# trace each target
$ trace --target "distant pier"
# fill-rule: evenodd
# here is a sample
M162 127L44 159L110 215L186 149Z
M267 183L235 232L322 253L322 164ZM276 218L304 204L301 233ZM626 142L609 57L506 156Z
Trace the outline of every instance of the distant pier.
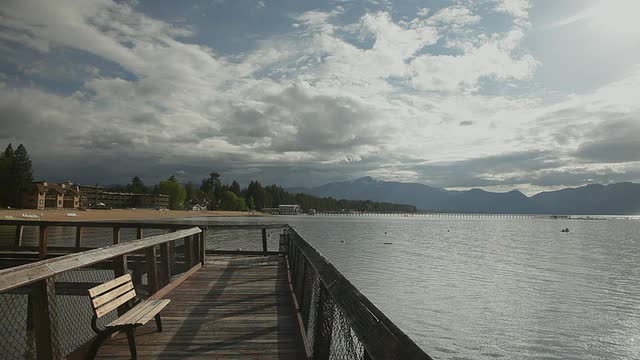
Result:
M347 216L379 216L402 217L442 218L466 218L470 219L475 218L485 218L508 219L567 219L572 218L568 215L531 214L504 214L482 213L384 213L366 212L330 211L324 212L320 211L316 211L316 215Z

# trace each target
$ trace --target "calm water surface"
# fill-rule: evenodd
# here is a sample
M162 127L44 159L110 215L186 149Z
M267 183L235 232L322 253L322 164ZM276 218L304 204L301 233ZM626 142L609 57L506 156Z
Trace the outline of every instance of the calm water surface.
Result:
M433 357L442 359L640 359L640 220L601 220L488 219L373 217L292 216L272 218L292 225L313 244L386 314ZM563 227L570 227L571 233L560 233Z

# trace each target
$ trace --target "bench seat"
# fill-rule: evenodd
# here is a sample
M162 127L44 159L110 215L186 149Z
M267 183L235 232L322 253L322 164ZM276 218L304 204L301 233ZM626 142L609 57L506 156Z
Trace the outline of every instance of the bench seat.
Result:
M107 327L113 327L127 325L136 325L143 326L152 319L165 307L170 303L170 299L163 299L161 300L144 300L117 319L107 325Z

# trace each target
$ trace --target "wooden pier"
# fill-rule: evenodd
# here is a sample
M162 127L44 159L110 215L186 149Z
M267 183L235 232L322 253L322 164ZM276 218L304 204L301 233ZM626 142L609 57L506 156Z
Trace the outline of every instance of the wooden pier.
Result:
M163 333L158 333L153 322L136 330L136 338L138 357L146 359L198 359L202 358L227 359L257 358L262 359L302 359L306 357L289 288L286 264L281 257L272 255L267 257L238 255L234 256L209 257L206 265L164 297L171 300L170 305L162 311ZM127 337L121 334L102 346L97 359L130 359Z
M120 302L118 308L94 324L91 315L100 310L90 308L88 291L117 278L129 278L128 288L148 302L167 298L171 302L160 312L163 332L153 321L137 327L135 333L137 357L143 359L352 359L405 359L428 360L432 359L359 291L323 256L287 224L227 224L183 221L123 222L59 222L16 220L0 220L0 226L11 227L9 246L0 247L0 343L0 359L84 359L96 337L91 328L97 331L116 319L124 318L135 304ZM257 232L258 250L208 248L208 233L231 231ZM125 333L110 337L99 335L107 341L98 349L97 359L129 359L132 352ZM107 243L100 247L86 245L96 244L97 239L88 239L88 233ZM145 231L163 229L159 235L144 237ZM276 240L266 231L281 231ZM33 238L25 239L25 234L36 234L36 247ZM56 233L59 238L51 242L50 235ZM114 303L120 298L110 296Z

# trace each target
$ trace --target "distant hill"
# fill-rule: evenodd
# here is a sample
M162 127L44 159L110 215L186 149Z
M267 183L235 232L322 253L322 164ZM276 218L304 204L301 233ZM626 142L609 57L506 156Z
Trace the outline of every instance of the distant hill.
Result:
M303 193L323 197L332 197L338 199L364 200L415 205L420 210L437 211L495 213L534 213L557 214L640 214L640 184L624 183L605 185L598 184L541 193L529 197L516 190L504 193L489 192L479 189L463 191L447 190L416 183L407 183L377 180L371 177L364 177L359 179L341 182L335 182L312 188L291 188L287 191L294 193Z

